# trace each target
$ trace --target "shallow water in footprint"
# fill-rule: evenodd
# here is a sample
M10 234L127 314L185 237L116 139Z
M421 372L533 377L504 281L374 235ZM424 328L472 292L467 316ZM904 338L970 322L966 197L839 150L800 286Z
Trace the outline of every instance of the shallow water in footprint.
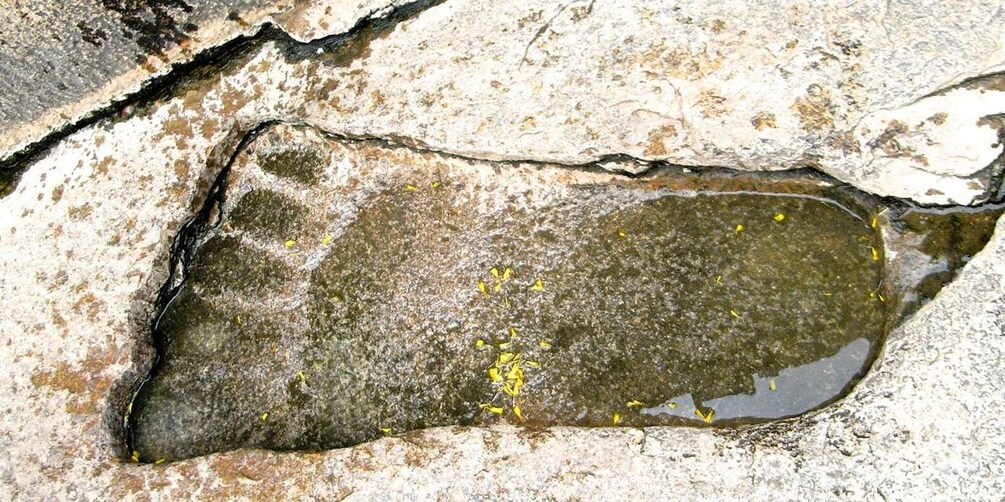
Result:
M883 252L873 206L842 196L830 198L817 180L799 185L730 177L712 181L685 176L634 180L604 172L536 165L475 162L365 142L338 141L303 128L276 127L256 139L235 162L218 212L219 224L198 236L186 277L154 329L162 358L130 408L131 444L143 461L171 460L237 448L322 449L358 444L386 435L443 425L629 425L749 423L800 414L838 398L866 369L887 327L889 304L883 278ZM735 190L760 184L771 193ZM716 184L722 193L695 191Z

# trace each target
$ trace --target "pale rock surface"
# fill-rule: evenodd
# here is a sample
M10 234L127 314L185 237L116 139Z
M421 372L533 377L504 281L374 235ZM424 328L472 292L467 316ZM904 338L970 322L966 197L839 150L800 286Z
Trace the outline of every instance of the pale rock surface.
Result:
M990 243L936 299L890 335L872 373L846 398L825 410L787 422L732 431L676 428L643 430L556 428L542 433L511 428L439 429L323 453L232 452L158 466L125 464L119 427L129 391L150 365L149 326L154 295L165 278L170 241L243 136L265 120L304 122L334 133L397 139L413 145L486 159L527 159L579 164L614 154L693 165L721 165L746 169L780 169L810 164L868 191L933 203L971 203L985 192L982 170L1001 151L990 123L972 119L1003 112L1000 89L955 85L968 78L1003 69L1004 6L996 2L807 4L761 2L754 10L744 3L573 2L568 4L452 0L425 10L357 49L355 59L316 53L305 59L271 41L242 57L217 81L196 86L141 113L97 123L63 139L26 170L15 192L0 201L0 298L0 490L13 498L322 498L597 498L619 496L725 499L996 499L1005 489L1005 436L1001 435L1005 393L1005 220Z

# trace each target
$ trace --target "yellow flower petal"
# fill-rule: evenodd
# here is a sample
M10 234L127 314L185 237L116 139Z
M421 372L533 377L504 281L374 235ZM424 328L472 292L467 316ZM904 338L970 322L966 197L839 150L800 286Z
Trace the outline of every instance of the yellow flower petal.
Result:
M773 218L774 220L775 221L780 223L780 222L784 221L785 217L785 215L779 212L775 214Z
M716 279L716 284L721 285L722 283L722 275L718 275Z
M267 412L265 412L261 414L260 418L262 421L266 421L268 417L269 413Z
M524 420L524 416L521 409L519 405L514 405L512 409L514 414L522 421Z
M880 254L878 249L874 247L870 247L871 252L871 256L873 261L879 261L880 259Z
M496 282L496 283L493 288L494 291L497 292L501 291L502 287L502 282Z
M503 379L498 368L494 367L488 369L488 373L489 379L493 382L502 382Z
M645 404L640 401L636 400L632 400L627 403L628 408L629 407L643 407L644 405Z
M515 358L515 354L511 352L505 352L500 354L498 360L498 364L507 364Z
M518 333L517 329L513 327L509 327L509 334L511 339L514 338L518 337Z
M553 346L552 345L549 341L543 340L542 339L539 343L540 348L549 349Z
M321 240L321 244L328 244L332 242L334 238L331 234L326 234Z
M438 188L443 184L439 181L435 181L431 183L432 188Z
M380 431L386 436L391 435L393 431L392 432L392 428L388 427L384 427L386 428L380 428Z
M622 238L626 237L627 234L626 233L624 230L619 230L618 235Z
M773 379L772 378L769 382L769 390L773 392L777 389L775 380Z
M485 346L485 342L483 340L479 339L475 341L475 347L477 348L481 348Z
M414 191L417 190L417 187L413 185L409 184L406 184L405 186L406 190L410 191Z
M694 413L699 417L706 423L711 423L714 416L714 410L710 409L707 414L703 414L699 409L695 409Z
M531 368L538 368L540 367L540 363L536 361L530 360L529 360L525 362L526 366L530 367Z
M292 239L291 239L284 242L284 246L288 248L292 247L296 245L296 241Z
M493 277L498 279L500 276L500 274L497 268L493 267L490 271L490 272Z
M672 409L676 409L677 405L675 402L670 402L668 405L669 408Z
M156 465L160 465L166 462L166 459L162 458L158 458L154 463Z
M484 281L480 280L479 279L477 286L479 292L483 294L484 294L488 293L488 289Z
M544 288L544 282L541 278L537 278L535 282L530 288L530 290L535 291L542 291Z
M503 408L499 407L492 406L491 404L484 404L484 403L479 405L480 409L488 412L497 414L501 415L503 412Z
M735 228L735 234L739 234L744 230L744 226L741 224L737 224Z
M523 371L519 361L515 361L505 377L509 380L523 380Z
M878 227L878 215L874 215L871 221L871 228L875 229L876 228Z
M140 455L139 451L135 450L133 450L130 457L133 462L139 462Z
M730 314L735 318L739 318L741 316L734 310L730 310Z
M622 417L620 413L614 413L612 419L614 425L617 425L621 423L622 419Z
M512 269L508 267L506 267L503 273L503 280L509 280L511 277L512 273Z

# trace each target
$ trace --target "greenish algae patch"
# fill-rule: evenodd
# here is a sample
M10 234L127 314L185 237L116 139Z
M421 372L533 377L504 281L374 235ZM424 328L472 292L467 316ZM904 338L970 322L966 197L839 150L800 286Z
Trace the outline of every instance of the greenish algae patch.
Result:
M336 148L336 153L367 164L378 153L388 159L384 171L343 163L360 177L341 186L311 186L317 202L280 221L301 229L299 238L279 245L275 236L235 220L234 214L268 215L274 199L245 194L225 203L223 224L205 236L177 298L167 306L154 335L164 344L163 361L135 401L131 418L133 446L144 461L171 460L242 447L315 450L357 444L390 434L444 425L484 425L502 421L527 425L645 425L695 423L748 423L801 413L835 399L864 369L884 330L886 315L876 231L865 218L830 199L758 193L695 194L652 187L645 183L606 183L559 168L511 167L511 171L377 147L358 154ZM260 183L262 165L235 168L239 183ZM813 363L841 359L843 371L833 371ZM749 396L752 402L722 401L733 396Z

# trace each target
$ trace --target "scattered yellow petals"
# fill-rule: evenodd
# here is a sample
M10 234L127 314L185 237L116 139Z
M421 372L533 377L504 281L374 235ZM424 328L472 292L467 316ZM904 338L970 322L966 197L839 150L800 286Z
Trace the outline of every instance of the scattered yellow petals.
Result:
M824 292L823 294L824 296L828 296L828 297L833 295L833 293L828 291L829 292Z
M669 408L671 409L675 409L677 408L677 404L674 402L670 402L668 405Z
M483 404L478 405L482 410L500 415L504 412L502 407L496 407L489 404Z
M735 228L735 234L739 235L744 229L744 225L740 224L737 224Z
M268 417L269 413L267 412L265 412L261 414L260 418L262 421L266 421Z
M718 275L716 279L716 284L720 285L723 283L723 279L722 275Z
M622 417L620 413L614 413L612 419L614 425L618 425L622 421Z
M498 279L500 276L500 274L497 268L493 267L490 271L490 272L493 277Z
M522 421L524 420L524 416L521 409L519 405L514 405L512 409L514 414Z
M431 183L432 188L438 188L443 184L439 181L435 181Z
M706 423L711 423L713 419L715 413L713 409L709 409L708 414L703 414L699 409L695 409L695 414L701 418Z
M525 360L525 365L531 368L538 368L540 367L540 363L536 361L530 360L526 361Z
M518 336L518 332L516 328L512 327L508 327L509 334L511 339L515 338Z
M133 450L130 457L133 462L139 462L139 460L140 454L138 450Z
M880 254L878 250L874 247L870 247L872 259L874 261L879 261L880 257Z
M549 341L543 340L539 342L539 346L545 349L549 349L553 346L552 345Z
M484 281L479 280L477 286L479 292L483 294L487 294L488 293L488 289Z
M869 296L871 298L876 298L877 295L875 291L870 291Z
M483 340L479 339L475 341L475 347L477 348L481 348L485 346L485 342Z
M515 354L511 352L505 352L500 354L498 360L498 364L507 364L515 358Z
M393 431L392 428L388 427L384 427L386 428L380 428L380 431L386 436L387 436L391 435Z
M879 301L885 303L886 301L882 294L877 294Z
M405 186L406 190L410 191L414 191L417 190L417 187L413 185L409 184L406 184Z
M530 290L535 291L542 291L544 288L544 282L541 278L537 278L535 282L530 288Z
M511 278L512 274L512 269L508 267L506 267L503 273L503 280L508 280Z
M503 379L498 368L494 367L488 369L489 379L493 382L502 382Z
M523 371L519 361L516 361L507 373L506 378L510 380L522 381L523 377Z
M771 379L769 382L769 390L773 392L776 391L777 388L776 383L774 379Z
M325 245L331 243L334 239L333 235L329 234L326 234L321 240L321 244Z
M507 383L503 385L500 389L506 395L511 397L515 397L519 394L519 390L507 382Z
M156 465L160 465L166 462L166 459L162 458L158 458L154 463Z
M628 408L629 407L643 407L644 405L645 404L640 401L636 400L632 400L627 403Z
M741 316L734 310L730 310L730 314L735 318L739 318Z
M496 293L497 292L501 291L502 287L502 282L498 282L494 285L493 289Z
M237 315L235 319L238 326L244 325L243 324L242 319L240 315Z
M871 221L871 228L875 229L876 228L878 227L878 215L874 215Z
M623 238L625 238L627 234L626 233L624 230L619 230L618 235Z
M296 241L292 239L288 240L287 239L284 243L284 246L288 248L292 247L296 245Z
M785 217L786 216L782 213L776 213L773 218L775 222L781 223L780 222L784 221Z

